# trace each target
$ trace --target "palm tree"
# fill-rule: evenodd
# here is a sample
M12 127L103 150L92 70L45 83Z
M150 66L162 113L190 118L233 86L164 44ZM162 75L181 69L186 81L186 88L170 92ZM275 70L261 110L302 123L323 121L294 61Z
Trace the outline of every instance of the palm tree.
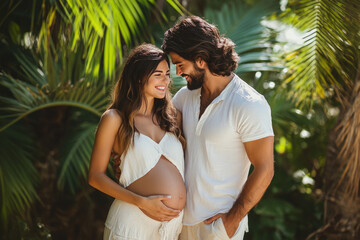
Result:
M296 100L297 104L305 109L310 109L314 103L329 104L340 109L340 113L335 127L330 134L324 178L324 222L322 227L308 237L309 240L313 238L320 239L359 239L360 235L359 185L360 181L360 135L358 134L360 123L360 60L359 56L360 40L360 2L348 0L304 0L300 1L290 1L289 5L294 11L288 10L290 17L298 28L306 32L304 45L289 56L288 68L290 73L285 82L291 90L291 94Z

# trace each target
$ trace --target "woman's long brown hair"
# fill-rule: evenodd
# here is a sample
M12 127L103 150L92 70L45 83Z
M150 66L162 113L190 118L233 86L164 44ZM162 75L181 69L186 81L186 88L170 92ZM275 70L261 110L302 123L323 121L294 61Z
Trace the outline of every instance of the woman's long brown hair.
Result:
M160 49L151 44L143 44L133 49L133 50L127 59L121 75L115 86L112 96L113 101L112 102L108 109L116 109L122 119L122 123L119 128L117 136L120 146L120 150L119 154L125 154L129 148L130 144L133 144L133 139L136 129L134 125L134 117L137 110L139 110L144 100L144 87L152 73L154 72L161 61L165 60L170 67L168 56ZM175 134L184 146L185 141L181 134L181 131L176 120L176 110L172 104L169 90L167 90L165 98L159 99L155 98L152 111L155 118L161 129Z

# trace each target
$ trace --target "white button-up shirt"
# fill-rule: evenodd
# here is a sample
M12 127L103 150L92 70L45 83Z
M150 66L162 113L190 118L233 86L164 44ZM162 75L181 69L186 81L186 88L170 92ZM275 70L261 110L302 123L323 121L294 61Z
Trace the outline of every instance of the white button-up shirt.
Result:
M247 179L251 164L246 153L243 143L274 135L272 128L270 107L264 97L237 76L236 74L218 97L213 100L199 119L201 89L189 91L185 86L174 96L173 101L175 107L182 112L183 126L184 133L187 143L185 154L185 181L187 193L187 200L184 213L184 225L194 225L218 213L228 212L239 195Z

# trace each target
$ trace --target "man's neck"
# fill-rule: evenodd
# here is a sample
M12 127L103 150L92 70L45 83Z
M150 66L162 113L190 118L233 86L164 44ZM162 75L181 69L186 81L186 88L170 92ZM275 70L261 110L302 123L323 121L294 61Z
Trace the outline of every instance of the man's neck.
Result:
M232 73L228 76L224 76L214 75L210 73L209 73L205 75L205 77L204 82L201 90L201 94L202 96L206 96L210 98L215 98L222 92L232 79L234 77L234 73Z
M228 76L217 76L210 74L212 75L206 76L205 74L205 77L203 85L201 89L200 109L199 120L205 110L209 105L216 97L220 95L220 94L230 82L234 75L233 73Z

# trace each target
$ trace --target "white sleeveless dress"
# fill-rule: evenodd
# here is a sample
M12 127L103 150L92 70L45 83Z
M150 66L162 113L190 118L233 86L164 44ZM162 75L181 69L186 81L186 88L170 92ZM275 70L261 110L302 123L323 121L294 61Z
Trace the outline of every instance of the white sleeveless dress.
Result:
M144 214L139 208L132 204L116 199L115 199L111 206L105 223L104 240L133 240L137 239L142 240L148 239L155 240L173 240L178 239L182 226L183 210L180 215L170 221L159 222L153 219ZM168 159L177 169L184 180L184 155L181 143L176 136L167 131L159 143L157 143L149 137L143 134L136 132L134 136L134 143L131 144L126 154L121 156L121 165L120 163L121 175L119 181L120 185L125 188L138 179L142 177L152 169L158 162L162 156Z

